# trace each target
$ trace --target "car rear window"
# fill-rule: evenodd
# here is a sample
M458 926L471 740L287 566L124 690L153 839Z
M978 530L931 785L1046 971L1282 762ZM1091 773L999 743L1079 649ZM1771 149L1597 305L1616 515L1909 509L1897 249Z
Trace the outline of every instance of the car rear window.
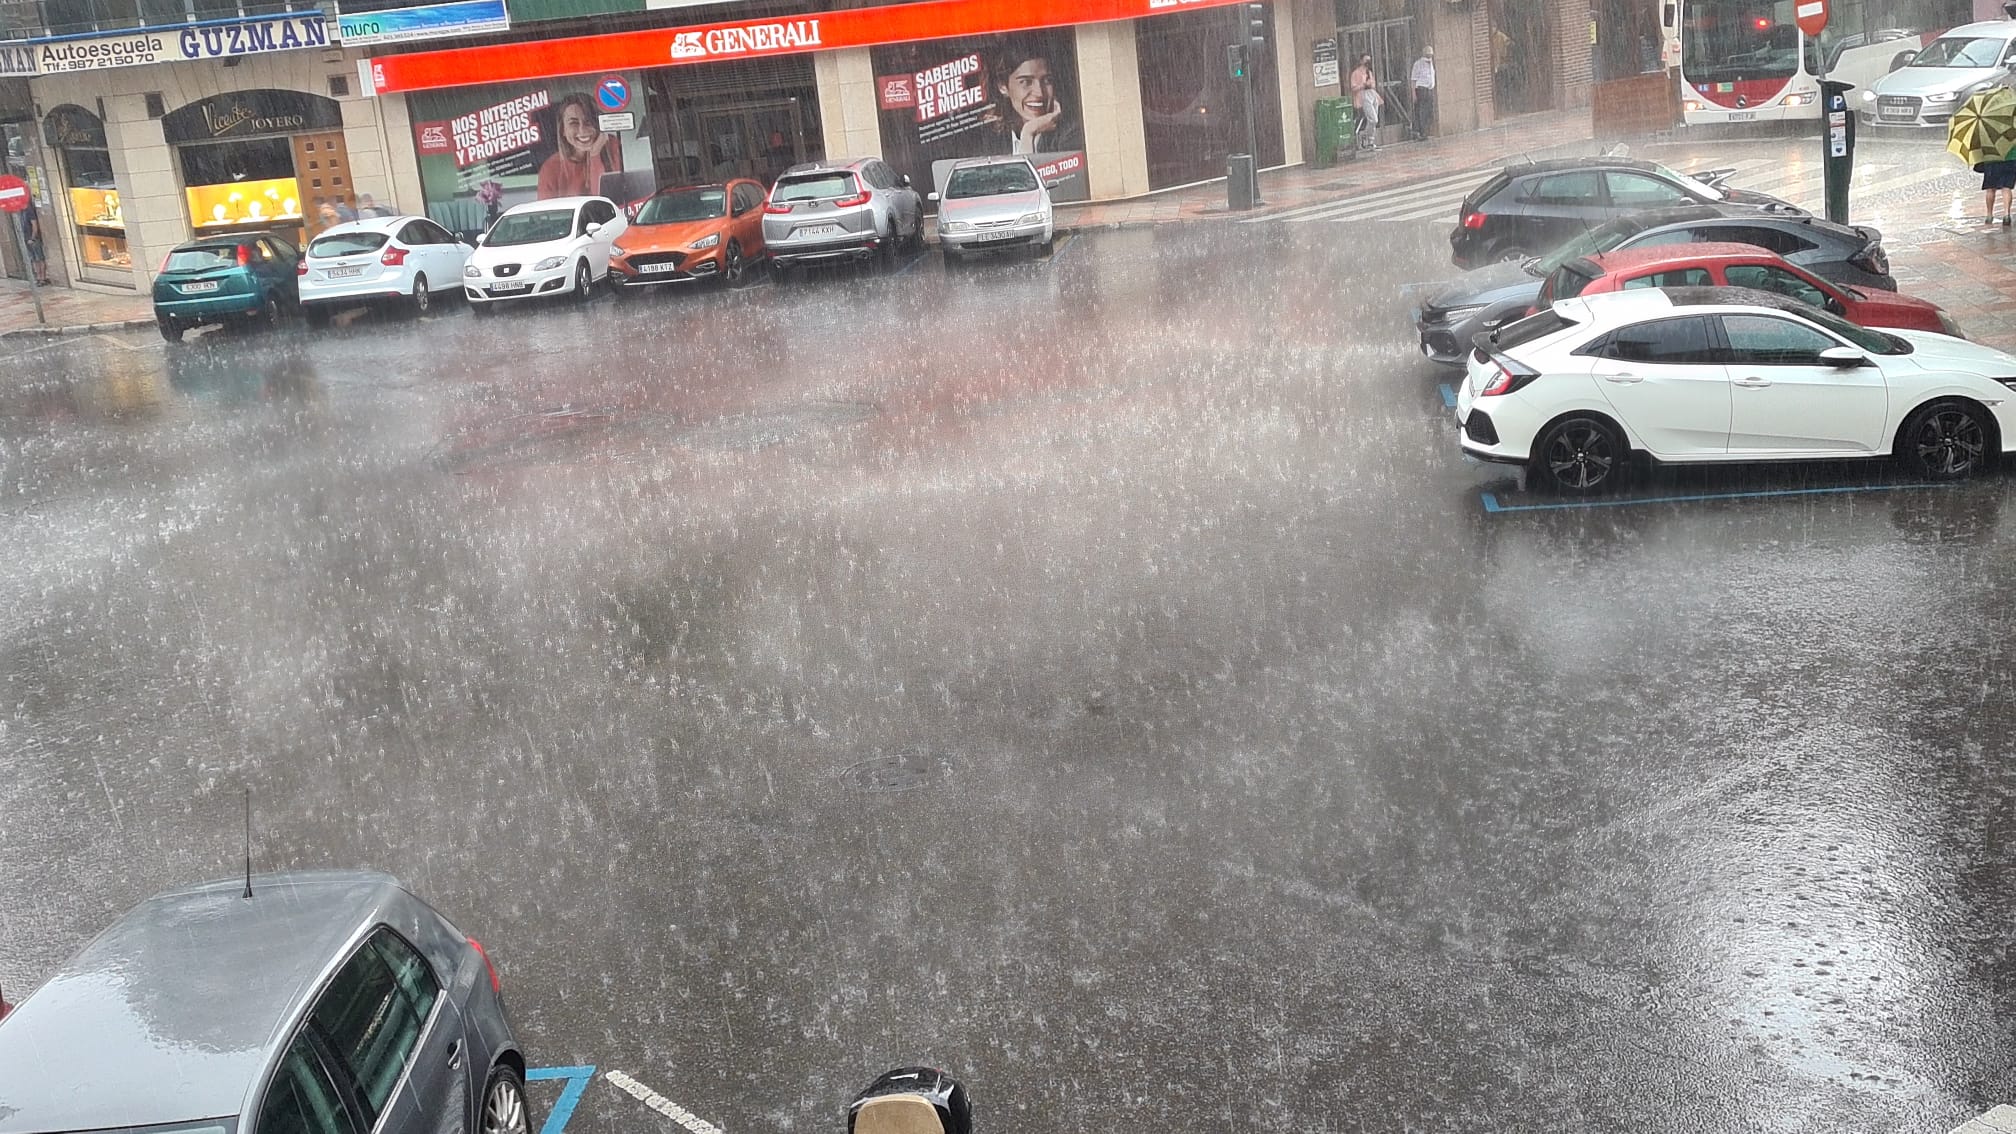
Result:
M1546 296L1548 300L1573 298L1582 293L1600 274L1600 270L1590 261L1585 259L1573 261L1562 266L1548 279Z
M1501 171L1471 193L1462 203L1461 211L1464 215L1475 212L1478 207L1500 192L1512 179L1508 172Z
M852 196L857 193L855 177L849 172L834 172L778 181L773 191L772 199L777 202L809 201Z
M239 250L236 245L215 245L176 249L169 254L164 271L194 271L236 265Z
M1491 339L1498 350L1510 350L1578 325L1574 321L1566 318L1551 307L1521 319L1493 333Z
M378 251L388 240L387 234L374 232L352 232L318 237L309 245L309 254L313 257L337 257L363 254Z

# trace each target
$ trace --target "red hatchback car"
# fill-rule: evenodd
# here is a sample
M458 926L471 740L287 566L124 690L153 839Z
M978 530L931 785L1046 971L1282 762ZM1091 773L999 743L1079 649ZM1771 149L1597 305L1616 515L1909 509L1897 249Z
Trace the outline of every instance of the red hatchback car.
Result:
M1642 247L1579 258L1564 263L1545 280L1535 309L1543 309L1555 300L1628 289L1673 286L1738 286L1786 295L1863 326L1916 330L1966 337L1951 317L1934 303L1892 292L1866 290L1825 280L1762 248L1737 243L1693 243Z

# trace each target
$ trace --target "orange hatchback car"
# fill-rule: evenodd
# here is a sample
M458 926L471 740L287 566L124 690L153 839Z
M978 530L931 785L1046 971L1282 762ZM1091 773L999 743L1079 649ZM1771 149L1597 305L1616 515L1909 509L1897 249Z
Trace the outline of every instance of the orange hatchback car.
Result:
M650 285L715 280L730 286L740 283L753 263L761 263L766 253L761 222L766 192L759 181L737 178L723 183L661 189L646 199L612 250L609 279L619 297Z

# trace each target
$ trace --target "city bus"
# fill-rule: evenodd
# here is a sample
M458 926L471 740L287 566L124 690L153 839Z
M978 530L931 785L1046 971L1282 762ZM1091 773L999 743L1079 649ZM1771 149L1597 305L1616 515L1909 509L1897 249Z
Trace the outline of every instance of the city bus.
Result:
M1865 87L1898 66L1931 37L1918 29L1945 27L1968 16L1967 0L1833 0L1834 13L1818 44L1802 34L1795 23L1796 0L1667 0L1661 6L1665 61L1679 71L1684 123L1694 125L1810 120L1819 118L1821 50L1827 51L1827 78Z

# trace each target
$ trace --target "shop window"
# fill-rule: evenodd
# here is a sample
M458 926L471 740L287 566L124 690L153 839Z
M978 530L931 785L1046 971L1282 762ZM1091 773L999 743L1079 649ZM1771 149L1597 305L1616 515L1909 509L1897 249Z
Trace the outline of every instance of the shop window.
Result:
M1154 189L1225 176L1228 155L1247 148L1242 83L1229 77L1224 46L1240 36L1243 7L1154 17L1136 22L1137 54L1150 185ZM1279 85L1274 64L1276 42L1270 33L1268 48L1251 64L1251 89L1254 94L1258 159L1263 166L1278 165L1283 159Z
M131 268L121 202L113 180L109 150L68 148L60 151L74 231L73 236L80 264L85 267L124 271Z
M287 138L258 138L229 142L180 146L179 150L191 223L199 233L265 226L276 223L298 223L301 215L300 194L294 174L291 144Z

